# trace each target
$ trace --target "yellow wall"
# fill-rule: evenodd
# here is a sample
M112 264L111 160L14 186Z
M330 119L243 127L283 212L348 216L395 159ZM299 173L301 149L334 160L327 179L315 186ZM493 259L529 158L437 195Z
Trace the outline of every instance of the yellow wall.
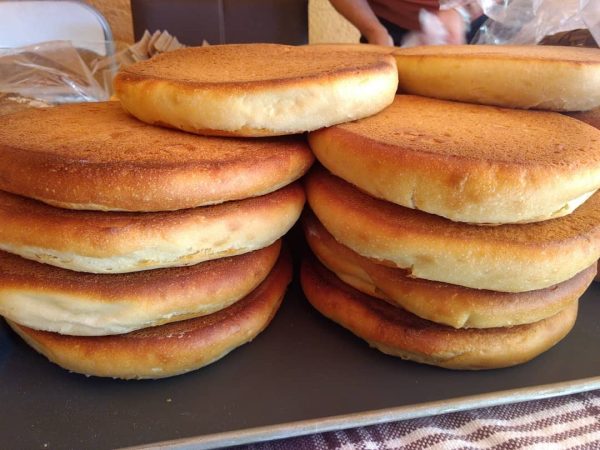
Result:
M101 12L107 20L111 28L115 40L120 42L133 43L133 27L130 4L130 0L86 0L87 3L93 6Z
M310 43L345 43L358 42L360 35L357 29L340 15L331 5L328 0L309 0L309 39Z

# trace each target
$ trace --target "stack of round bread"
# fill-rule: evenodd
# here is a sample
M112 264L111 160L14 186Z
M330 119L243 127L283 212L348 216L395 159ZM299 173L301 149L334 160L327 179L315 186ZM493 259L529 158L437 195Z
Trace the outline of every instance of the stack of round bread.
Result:
M583 111L567 113L568 115L586 123L593 126L598 129L600 129L600 107L587 111ZM600 271L599 269L597 275L596 273L595 281L600 281ZM597 266L600 270L600 261Z
M525 362L553 346L568 333L576 320L578 299L594 277L600 243L600 130L562 114L525 108L570 111L600 107L600 58L596 50L519 47L444 47L398 50L395 54L350 46L289 46L254 44L182 49L129 67L118 73L114 87L120 102L65 106L16 114L0 119L0 313L31 346L65 368L84 374L125 378L157 378L178 374L209 364L263 331L277 310L291 277L291 263L279 240L298 219L306 196L311 208L303 220L306 238L316 258L304 261L301 280L306 296L316 308L386 353L444 367L476 369L508 366ZM321 164L305 180L306 193L297 181L309 168L314 159L302 133L309 131L309 144Z
M557 112L526 110L530 107L566 111L597 107L600 103L600 51L564 48L463 46L397 49L400 94L391 106L374 116L312 132L308 142L322 166L312 170L305 183L310 212L304 219L305 235L315 257L304 261L301 280L307 298L320 311L385 353L420 362L456 369L480 369L510 366L528 361L556 344L570 331L577 317L578 300L594 277L600 252L600 159L600 130Z
M146 125L127 115L116 101L28 111L3 118L0 133L0 278L0 312L15 331L40 352L63 367L83 374L124 378L157 378L183 373L212 362L257 335L268 324L278 308L291 275L290 259L281 250L280 239L298 219L305 200L301 186L296 181L309 167L313 158L304 141L290 137L247 142L239 139L206 138Z
M127 68L116 77L116 90L121 102L73 105L29 111L1 118L0 132L0 313L24 340L49 359L70 370L88 375L128 378L159 378L183 373L211 363L257 335L267 326L280 304L292 274L290 256L282 249L281 238L299 218L306 197L298 179L308 170L314 158L303 136L279 136L298 133L374 114L392 102L397 86L397 69L392 55L367 55L358 59L348 50L298 48L272 45L249 45L183 49Z

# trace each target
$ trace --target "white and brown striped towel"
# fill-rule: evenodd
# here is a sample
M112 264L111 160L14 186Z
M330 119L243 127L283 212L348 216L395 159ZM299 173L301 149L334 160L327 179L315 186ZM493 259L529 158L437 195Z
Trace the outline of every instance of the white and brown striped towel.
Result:
M238 447L245 450L301 450L316 449L363 450L404 449L408 450L437 449L449 450L478 449L510 450L517 449L600 449L600 390L548 399L505 405L395 422L334 432L330 432Z

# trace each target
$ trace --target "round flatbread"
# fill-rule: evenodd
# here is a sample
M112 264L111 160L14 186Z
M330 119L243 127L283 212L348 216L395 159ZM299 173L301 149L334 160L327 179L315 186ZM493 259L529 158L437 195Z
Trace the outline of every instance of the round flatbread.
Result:
M98 273L120 273L197 264L204 261L246 253L268 246L285 234L297 220L303 208L305 196L302 188L297 182L267 195L210 206L167 212L138 213L65 210L0 191L0 249L33 260L76 271Z
M253 292L227 308L209 315L136 331L124 335L104 336L67 336L44 331L38 331L8 321L9 325L32 347L53 362L68 370L87 375L128 379L162 378L182 374L207 365L221 358L234 349L252 340L268 325L278 309L292 275L291 259L287 256L279 260L271 273Z
M376 199L358 190L350 184L320 168L311 172L305 182L308 202L319 220L337 241L363 256L374 259L381 263L405 269L413 277L442 282L478 289L485 289L504 292L521 292L547 288L570 279L596 262L600 256L600 194L596 194L570 215L549 221L527 224L485 227L455 222L436 216Z
M307 241L314 254L324 266L337 275L343 282L364 293L405 309L409 312L427 320L456 328L490 328L511 326L531 323L551 317L569 306L583 294L593 279L596 269L595 263L571 279L545 289L518 293L506 293L480 289L474 289L411 277L406 270L382 265L360 255L336 241L312 214L305 214L303 224Z
M318 160L333 173L372 195L401 205L439 215L455 221L486 224L519 223L540 221L567 215L589 198L600 186L600 130L557 113L513 110L444 101L413 96L397 96L393 104L378 115L354 122L340 125L310 133L309 142Z
M401 92L443 99L518 108L564 111L588 110L600 106L600 49L556 46L463 45L459 46L437 46L397 49L394 53L398 64L399 76L399 88Z
M385 353L418 362L453 369L487 369L513 366L526 362L548 350L566 336L573 326L577 317L578 302L574 301L566 308L554 316L531 324L507 327L480 329L457 329L424 320L402 309L361 293L340 281L337 277L315 261L304 261L301 273L302 288L311 304L321 313L366 341L372 346Z
M161 211L189 208L258 196L274 191L296 180L307 171L314 159L304 139L294 137L251 140L200 137L177 131L151 126L137 120L123 111L118 102L103 102L59 106L40 110L30 110L0 118L0 189L64 208L96 210Z
M152 59L129 66L121 71L115 79L115 91L124 108L138 118L148 123L167 126L201 134L240 136L267 136L299 133L375 114L391 103L397 88L397 71L394 57L388 54L331 48L326 46L290 46L271 44L239 44L187 48L161 54Z
M241 255L213 260L189 266L121 274L93 274L76 272L32 261L4 252L0 252L0 314L10 320L30 328L70 335L97 336L127 333L139 329L210 314L227 307L248 294L262 282L274 266L280 251L280 240L268 247Z

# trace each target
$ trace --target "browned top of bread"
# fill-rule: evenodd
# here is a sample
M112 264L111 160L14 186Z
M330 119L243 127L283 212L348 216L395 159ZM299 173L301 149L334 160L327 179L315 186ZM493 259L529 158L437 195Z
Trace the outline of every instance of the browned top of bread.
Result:
M389 107L377 115L313 132L309 136L309 142L317 158L332 172L372 195L401 205L439 215L456 221L472 223L515 223L540 221L568 214L600 186L600 130L557 113L518 110L447 101L400 94Z
M392 54L396 48L394 47L363 43L319 43L315 44L309 44L310 46L319 48L320 50L329 49L335 51L344 51L373 52L387 54ZM362 56L355 56L355 58L359 58Z
M359 72L385 70L394 65L393 57L387 54L372 52L361 53L360 58L355 58L356 50L350 49L335 49L329 46L292 46L272 44L234 44L199 47L191 47L164 53L150 60L131 65L121 72L120 77L130 79L158 79L174 81L183 86L214 85L218 88L234 85L242 85L245 90L265 85L274 86L282 84L301 82L306 79L326 79Z
M474 45L470 46L458 45L447 45L443 46L420 46L409 48L396 49L395 54L403 56L430 56L468 58L517 59L545 62L558 61L572 62L579 64L600 64L600 53L599 49L575 47L555 46L542 46L494 45Z
M379 114L357 121L337 125L316 133L330 135L332 139L343 140L345 145L360 149L364 152L372 152L374 158L396 159L398 163L413 164L418 159L421 164L429 164L433 176L437 175L436 169L444 170L444 166L462 165L465 170L483 169L484 164L490 171L500 166L504 171L514 167L520 173L528 167L558 168L574 172L590 166L600 166L600 132L558 113L537 111L527 111L454 102L409 95L397 95L393 104Z
M69 370L89 375L125 378L160 378L184 373L206 365L220 358L233 349L249 341L266 327L278 308L291 277L292 271L289 255L285 255L278 262L267 278L250 294L227 308L210 315L135 331L124 335L87 337L62 335L55 333L34 330L9 322L12 328L37 350L54 362Z
M81 209L148 211L173 210L256 196L270 192L299 178L309 168L313 158L304 140L297 137L254 140L194 136L183 132L151 126L135 119L123 111L117 101L59 106L54 108L26 111L0 118L0 189L37 199L62 207Z

